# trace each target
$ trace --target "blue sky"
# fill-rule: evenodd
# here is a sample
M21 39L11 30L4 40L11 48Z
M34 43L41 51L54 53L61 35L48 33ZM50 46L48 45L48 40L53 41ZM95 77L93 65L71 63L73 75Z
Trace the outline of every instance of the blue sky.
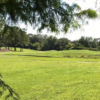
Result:
M59 35L55 35L55 33L47 33L47 31L46 30L42 30L44 31L40 34L43 34L52 35L57 37L60 38L64 37L69 39L72 40L76 40L80 38L82 36L84 36L96 38L100 38L100 18L93 20L89 20L89 24L84 26L80 29L77 30L72 33L68 33L64 34L65 33L60 33ZM71 4L74 3L76 3L80 5L83 10L86 9L90 8L94 10L96 10L100 7L100 3L99 2L100 0L99 0L98 0L97 7L95 7L95 1L97 0L85 0L85 2L82 1L84 0L61 0L65 2L66 2L66 1ZM30 26L28 26L28 28L27 32L30 33L37 34L37 31L35 30ZM21 25L22 27L25 25ZM98 13L99 15L99 12Z

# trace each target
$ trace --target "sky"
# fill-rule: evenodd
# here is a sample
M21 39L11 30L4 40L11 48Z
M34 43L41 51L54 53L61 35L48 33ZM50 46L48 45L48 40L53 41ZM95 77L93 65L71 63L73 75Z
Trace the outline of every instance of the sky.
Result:
M81 36L91 37L96 38L100 38L100 18L92 20L89 20L89 24L84 26L82 26L82 28L77 30L72 33L67 33L65 34L61 32L60 34L56 35L54 34L56 33L49 33L45 30L43 30L41 34L46 34L50 36L51 35L56 36L58 38L63 38L64 37L69 39L70 40L79 40L77 39L81 38ZM61 0L65 2L67 1L69 4L76 3L80 5L83 11L84 10L90 8L94 10L97 10L100 6L100 2L99 4L100 0L97 0L98 2L97 3L97 7L95 6L95 2L96 0L85 0L83 3L83 0ZM27 32L28 33L37 34L37 31L32 28L33 27L29 25L27 29L28 29ZM98 13L97 11L98 15L100 15L99 12ZM22 27L24 26L26 25L22 25Z

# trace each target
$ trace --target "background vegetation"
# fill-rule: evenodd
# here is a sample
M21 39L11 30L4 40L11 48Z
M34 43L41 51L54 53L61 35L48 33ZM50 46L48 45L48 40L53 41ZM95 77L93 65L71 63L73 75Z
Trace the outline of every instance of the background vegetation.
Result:
M83 36L78 40L74 41L70 41L70 40L66 38L62 38L58 39L56 37L44 35L38 34L37 35L29 34L27 35L23 30L24 34L20 34L20 31L19 34L16 30L16 35L13 34L12 36L14 37L10 37L9 33L8 36L7 34L5 38L3 37L4 39L1 38L1 46L4 46L9 48L10 47L15 47L15 51L16 51L16 47L25 48L30 48L30 49L43 51L50 50L59 50L57 51L66 50L88 50L99 51L100 49L100 39L98 38L93 39L92 37L83 37Z
M29 34L30 42L28 48L34 49L37 50L44 50L42 51L51 50L83 50L83 49L87 50L85 49L97 51L100 50L100 39L98 38L93 39L92 37L83 37L83 36L78 40L74 41L70 41L70 40L66 38L62 38L58 39L56 37L50 36L49 37L45 35L37 34L39 35L32 35L30 36Z
M100 38L94 38L94 39L91 37L84 37L82 36L79 40L73 41L70 40L66 38L62 38L58 39L56 37L50 36L39 34L35 35L31 34L26 34L25 30L21 30L20 28L17 27L13 27L11 31L13 32L12 34L8 32L9 33L5 35L5 33L2 38L1 36L1 42L0 40L1 46L4 46L9 49L9 47L13 47L15 48L14 50L16 51L16 47L20 47L21 48L20 51L22 51L22 48L29 48L35 50L43 51L52 50L59 50L57 51L66 50L88 50L99 51L100 49ZM18 28L20 30L18 31ZM16 28L16 29L13 29L15 28ZM17 29L17 32L16 30Z

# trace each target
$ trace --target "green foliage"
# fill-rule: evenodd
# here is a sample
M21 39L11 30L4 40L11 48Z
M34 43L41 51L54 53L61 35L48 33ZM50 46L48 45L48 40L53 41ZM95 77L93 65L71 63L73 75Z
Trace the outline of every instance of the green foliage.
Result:
M38 50L40 50L40 43L37 42L33 44L33 49Z
M97 17L97 13L94 10L88 9L86 12L87 12L89 18L96 18ZM85 12L85 11L84 12Z
M94 39L91 44L92 46L92 48L98 48L98 44L96 40Z
M28 45L29 41L29 37L26 33L25 29L20 29L18 33L19 35L18 39L19 37L19 42L18 42L21 46Z
M71 50L73 48L73 44L69 43L65 46L65 50Z
M92 47L92 44L91 46L93 39L92 37L86 37L82 36L79 40L79 44L80 42L83 46L88 47Z
M39 45L39 49L37 50L44 50L42 51L51 50L66 50L77 49L81 50L79 49L90 50L94 50L91 48L97 48L99 51L100 42L99 38L96 39L95 37L94 39L91 37L86 37L82 36L79 40L73 41L68 40L67 38L63 38L57 39L56 37L43 35L39 34L35 35L30 34L28 35L29 37L30 42L29 42L28 46L23 46L26 48L35 49L36 51Z
M80 50L85 48L84 47L82 44L78 43L76 43L73 48L74 49Z
M41 49L42 50L54 50L57 42L57 38L55 37L51 36L47 38L46 38L43 43Z
M88 50L99 51L99 49L97 48L88 48L90 49Z
M96 12L94 10L88 9L89 10L85 10L77 14L79 18L80 17L86 16L88 18L96 18L98 16Z
M38 31L40 31L45 28L47 28L47 30L52 32L59 33L61 31L68 32L70 28L75 29L80 28L80 25L78 21L82 19L84 20L83 16L86 16L88 18L93 18L97 17L97 13L94 11L90 9L83 11L82 11L80 6L76 4L69 5L68 3L63 2L60 0L1 0L0 3L0 14L6 19L6 24L7 24L11 25L11 21L15 23L16 23L20 21L27 23L29 22L34 28L38 27ZM77 12L79 13L76 13Z
M45 35L38 34L36 35L31 34L33 35L28 34L29 36L30 41L32 44L37 42L41 44L42 44L43 40L47 38L47 36Z
M100 50L100 46L99 45L98 50Z
M10 43L10 45L15 47L15 51L16 51L16 47L19 43L22 48L24 45L28 45L29 41L29 37L26 33L25 29L20 29L19 27L15 26L11 27L7 25L6 24L2 33L4 38L5 38L6 44L8 47L9 45Z

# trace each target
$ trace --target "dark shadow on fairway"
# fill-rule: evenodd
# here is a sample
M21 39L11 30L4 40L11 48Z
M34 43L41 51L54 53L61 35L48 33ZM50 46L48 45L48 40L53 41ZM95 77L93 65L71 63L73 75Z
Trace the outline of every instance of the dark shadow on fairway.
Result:
M38 57L42 57L55 58L62 58L60 57L47 56L43 56L33 55L25 55L13 54L3 54L5 55L9 55L12 56L10 55L21 56L25 56Z
M26 55L14 54L5 54L3 55L7 55L14 56L12 55L19 56L25 56L36 57L40 57L53 58L71 58L68 56L57 57L51 56L44 56L32 55Z
M39 57L43 57L54 58L53 56L44 56L32 55L21 55L24 56L28 56Z

